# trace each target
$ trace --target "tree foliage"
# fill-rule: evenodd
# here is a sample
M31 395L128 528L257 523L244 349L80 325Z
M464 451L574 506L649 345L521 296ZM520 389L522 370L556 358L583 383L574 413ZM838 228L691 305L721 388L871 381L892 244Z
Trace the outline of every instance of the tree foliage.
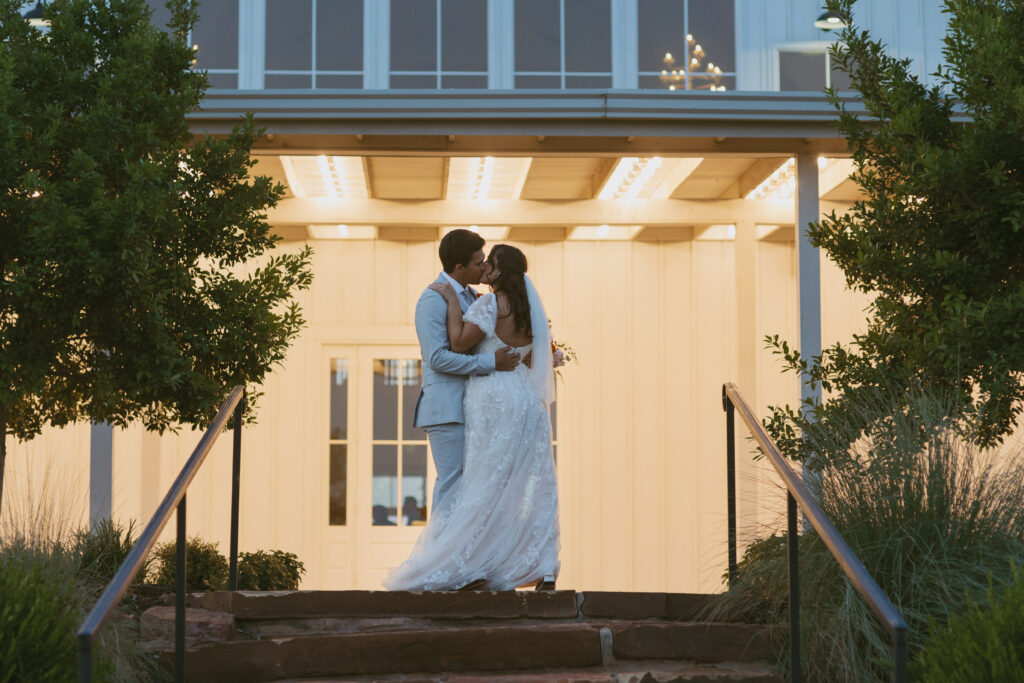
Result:
M767 339L789 369L803 373L806 381L833 394L825 405L807 401L800 412L777 406L765 426L788 452L802 460L809 455L807 443L800 435L808 429L827 430L834 420L849 425L850 405L887 404L890 397L921 389L951 398L961 414L971 418L971 434L982 446L1000 442L1014 427L1024 400L1024 166L1024 60L1024 3L1005 0L945 0L949 26L936 85L927 85L913 74L909 60L892 57L883 44L855 26L845 29L830 50L838 67L849 73L853 89L859 92L868 116L852 111L834 91L828 91L855 165L854 179L867 195L843 215L834 213L807 227L808 238L843 270L849 288L873 294L868 329L847 346L835 345L810 362L777 337ZM852 17L854 0L828 0L828 7Z
M54 0L46 6L51 29L40 32L20 16L20 0L0 0L0 183L0 383L0 431L27 440L47 425L62 426L85 418L123 426L136 419L155 430L205 423L233 384L258 385L285 353L304 321L292 293L310 285L309 250L289 254L273 251L276 240L266 221L266 211L282 196L283 188L267 177L250 177L250 149L261 133L248 116L228 136L195 137L185 117L197 108L207 86L206 74L193 68L194 55L185 37L198 16L195 0L171 0L168 31L152 26L144 0ZM0 449L0 484L2 488L3 453Z

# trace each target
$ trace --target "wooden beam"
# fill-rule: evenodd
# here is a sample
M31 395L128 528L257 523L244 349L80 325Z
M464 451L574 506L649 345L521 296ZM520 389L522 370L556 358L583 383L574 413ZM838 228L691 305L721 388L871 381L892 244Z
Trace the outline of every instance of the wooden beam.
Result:
M728 223L749 219L761 223L794 223L794 207L792 202L769 200L684 200L662 199L609 200L412 200L294 198L283 200L269 212L268 219L272 225L309 224L395 225L416 226L481 225L544 226L597 225L603 224L659 226L700 225Z
M730 196L729 192L734 192L733 196L744 198L787 161L787 157L767 157L756 160L747 170L743 172L734 184L722 196Z

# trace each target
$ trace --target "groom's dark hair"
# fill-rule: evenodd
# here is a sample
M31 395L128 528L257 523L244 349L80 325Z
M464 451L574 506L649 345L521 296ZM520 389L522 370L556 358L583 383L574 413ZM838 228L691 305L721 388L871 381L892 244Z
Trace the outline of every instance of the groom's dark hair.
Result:
M468 265L473 255L484 247L486 241L478 234L468 229L455 229L445 235L440 242L439 255L445 272L451 274L459 263L464 266Z

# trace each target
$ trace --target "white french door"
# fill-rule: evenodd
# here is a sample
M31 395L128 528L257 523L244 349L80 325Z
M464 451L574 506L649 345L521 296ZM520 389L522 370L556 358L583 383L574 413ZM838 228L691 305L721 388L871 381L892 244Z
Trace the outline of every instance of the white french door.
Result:
M325 573L327 588L377 589L388 568L400 563L408 554L429 514L434 472L425 433L411 425L421 386L419 348L413 345L381 345L325 346L321 362L331 375L326 412L330 437L324 461L325 530Z

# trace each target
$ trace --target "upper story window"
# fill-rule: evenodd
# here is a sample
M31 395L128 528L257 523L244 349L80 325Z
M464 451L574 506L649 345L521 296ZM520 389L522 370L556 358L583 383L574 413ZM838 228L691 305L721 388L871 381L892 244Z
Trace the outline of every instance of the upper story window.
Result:
M418 88L433 89L460 88L486 88L488 80L487 27L487 0L391 0L390 59L390 87L398 89Z
M211 88L225 88L234 89L238 87L239 62L239 0L203 0L199 7L199 18L189 37L190 43L198 48L196 53L197 67L207 71ZM153 22L157 27L165 28L170 18L170 12L165 6L165 0L148 0L148 5L153 11Z
M800 47L782 48L778 49L779 79L779 91L820 91L827 87L833 87L839 90L850 90L849 76L835 68L827 51L827 46L823 45L819 47Z
M264 84L266 89L361 88L363 83L363 0L266 0L266 44Z
M609 0L515 0L515 68L514 83L516 88L610 88L612 83L611 64L611 20Z
M638 4L638 43L639 87L651 89L717 89L734 90L736 81L735 9L733 0L641 0Z

